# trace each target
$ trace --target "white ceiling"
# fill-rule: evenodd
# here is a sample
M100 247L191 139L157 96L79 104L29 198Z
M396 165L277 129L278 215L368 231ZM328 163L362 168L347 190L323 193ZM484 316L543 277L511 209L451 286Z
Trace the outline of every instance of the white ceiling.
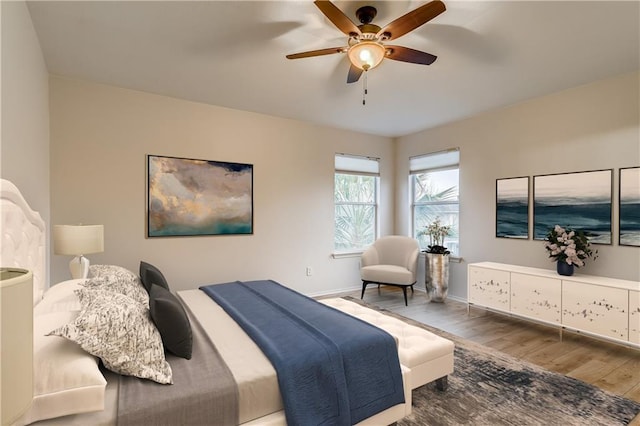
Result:
M294 60L285 59L285 54L346 45L346 37L327 20L310 0L300 1L195 1L111 1L27 2L50 73L195 101L391 137L400 136L549 93L640 69L640 1L445 1L447 11L411 33L392 43L436 54L439 58L430 67L387 60L368 74L367 104L362 106L363 82L346 85L348 59L342 54ZM366 4L379 8L375 23L382 26L426 2L422 1L334 1L355 22L355 9Z

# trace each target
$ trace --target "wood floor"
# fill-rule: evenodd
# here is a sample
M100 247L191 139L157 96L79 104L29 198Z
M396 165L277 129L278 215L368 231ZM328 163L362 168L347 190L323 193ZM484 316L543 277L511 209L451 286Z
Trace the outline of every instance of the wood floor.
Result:
M525 360L549 370L567 375L640 403L640 350L607 342L565 331L561 341L558 329L472 307L468 314L466 304L448 298L444 303L429 303L424 291L408 292L409 301L406 307L400 289L384 286L379 289L370 286L365 293L364 300L368 302L410 318ZM353 292L346 295L360 299L360 292ZM631 424L640 426L640 415Z

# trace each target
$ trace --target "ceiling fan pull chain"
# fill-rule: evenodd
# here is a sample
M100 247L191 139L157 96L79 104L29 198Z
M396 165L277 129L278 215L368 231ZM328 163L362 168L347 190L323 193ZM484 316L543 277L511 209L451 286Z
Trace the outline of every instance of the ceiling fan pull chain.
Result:
M362 100L363 105L366 105L366 96L368 92L367 85L367 71L364 72L363 87L363 102Z

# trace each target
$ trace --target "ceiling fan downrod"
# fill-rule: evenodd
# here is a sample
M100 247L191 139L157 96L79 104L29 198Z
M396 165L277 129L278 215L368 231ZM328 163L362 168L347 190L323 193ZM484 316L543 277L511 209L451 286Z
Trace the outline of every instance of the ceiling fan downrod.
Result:
M377 14L377 9L372 6L362 6L356 10L356 16L362 25L366 25L371 23Z

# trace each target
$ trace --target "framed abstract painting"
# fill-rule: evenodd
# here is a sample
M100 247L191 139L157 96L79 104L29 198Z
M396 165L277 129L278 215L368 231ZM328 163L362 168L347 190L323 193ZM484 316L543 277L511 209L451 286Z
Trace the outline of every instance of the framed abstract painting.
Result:
M147 155L147 237L154 237L253 234L253 165L247 164L202 160L152 155Z
M619 245L640 247L640 167L630 167L619 169Z
M543 240L550 229L557 225L584 231L588 235L590 243L605 244L612 244L612 203L613 169L558 174L534 176L534 239Z
M496 237L506 238L525 239L529 239L529 177L521 177L496 179Z

